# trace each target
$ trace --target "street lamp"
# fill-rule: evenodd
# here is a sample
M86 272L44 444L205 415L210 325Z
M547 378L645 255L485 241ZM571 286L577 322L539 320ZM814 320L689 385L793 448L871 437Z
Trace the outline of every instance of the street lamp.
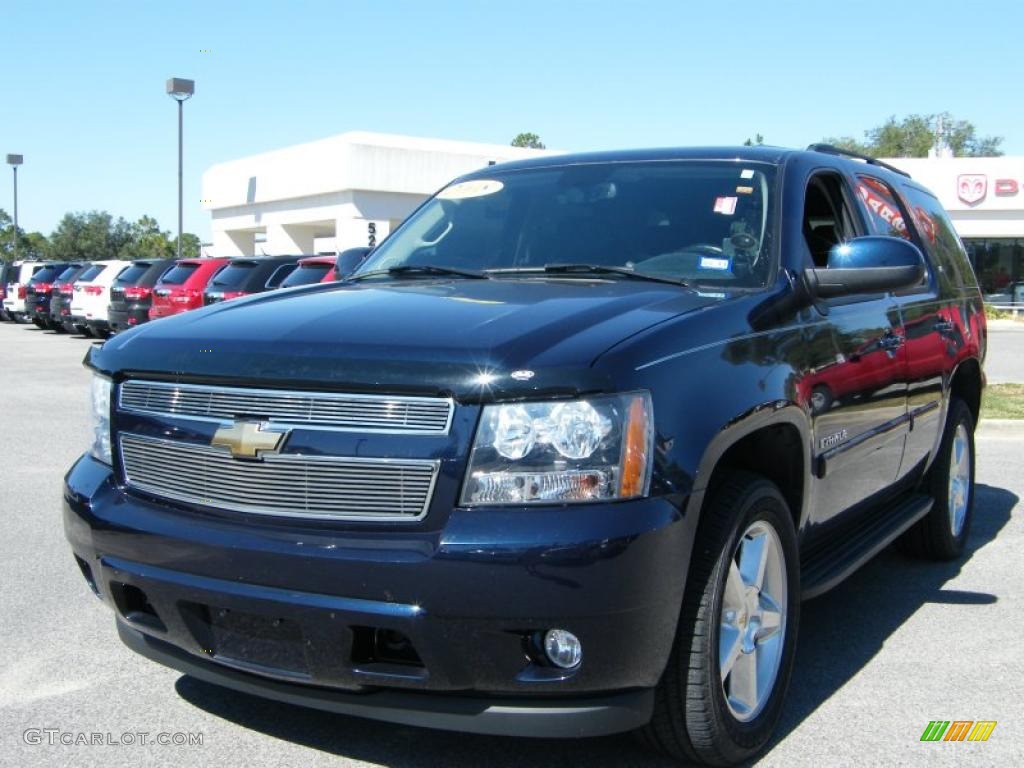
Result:
M13 236L13 260L17 261L18 255L18 213L17 190L17 174L18 166L23 163L23 156L19 154L7 154L6 158L6 162L12 166L14 187L13 210L13 221L14 225Z
M180 78L172 78L166 81L166 93L178 102L178 225L177 258L182 258L183 206L183 175L182 166L183 146L182 142L183 128L183 103L194 95L194 81Z

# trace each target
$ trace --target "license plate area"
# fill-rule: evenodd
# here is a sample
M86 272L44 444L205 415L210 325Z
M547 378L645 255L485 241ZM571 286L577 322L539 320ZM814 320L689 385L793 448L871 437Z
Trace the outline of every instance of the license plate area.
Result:
M288 678L308 679L311 675L304 648L305 643L301 627L294 621L272 616L197 604L183 606L196 640L211 657L221 663L262 674Z

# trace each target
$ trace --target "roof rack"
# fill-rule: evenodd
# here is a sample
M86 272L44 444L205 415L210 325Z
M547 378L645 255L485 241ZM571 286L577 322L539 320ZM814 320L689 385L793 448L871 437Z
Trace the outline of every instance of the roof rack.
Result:
M848 150L828 144L822 143L811 144L807 148L808 151L815 151L828 154L848 157L861 160L869 164L879 166L908 178L912 178L909 173L892 165L867 155Z

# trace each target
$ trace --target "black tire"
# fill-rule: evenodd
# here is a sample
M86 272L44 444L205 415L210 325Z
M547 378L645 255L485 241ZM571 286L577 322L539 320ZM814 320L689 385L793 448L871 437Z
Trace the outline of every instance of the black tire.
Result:
M767 745L781 714L794 660L800 605L799 567L796 535L790 509L775 485L756 474L733 472L716 488L702 510L674 646L668 664L655 692L655 709L651 722L637 733L641 742L679 760L719 766L734 765L749 759ZM757 715L745 723L733 715L727 702L719 665L720 618L727 574L741 538L753 523L766 522L778 536L786 578L787 606L779 665L773 685Z
M88 338L92 337L92 331L88 327L84 325L80 325L76 324L74 327L76 332L80 335L84 337Z
M938 454L924 481L924 488L934 499L932 510L900 537L897 543L900 550L906 554L925 559L945 561L957 558L962 555L969 535L974 509L975 481L974 421L971 411L964 401L954 398L950 403L946 424ZM953 444L958 431L961 426L966 430L966 444L969 451L969 481L966 493L966 511L959 531L955 532L950 511L950 472L954 465Z

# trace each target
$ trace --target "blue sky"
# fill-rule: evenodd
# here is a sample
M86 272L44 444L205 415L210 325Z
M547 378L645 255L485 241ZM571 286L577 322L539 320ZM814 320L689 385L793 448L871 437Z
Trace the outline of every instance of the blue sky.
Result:
M1021 57L1022 3L997 0L976 4L913 0L847 3L741 1L693 4L676 0L585 2L578 0L324 2L19 2L9 1L0 14L0 151L25 154L19 177L20 224L48 234L67 210L103 209L132 220L149 213L166 229L176 229L176 105L163 91L166 77L196 79L196 96L185 105L185 227L208 239L208 217L199 206L201 172L213 163L355 129L502 143L521 131L538 132L550 148L579 149L738 143L760 131L768 143L798 147L830 135L856 135L893 114L946 111L973 121L983 134L1003 135L1007 154L1024 154L1024 64ZM0 208L12 208L9 169L3 168Z

